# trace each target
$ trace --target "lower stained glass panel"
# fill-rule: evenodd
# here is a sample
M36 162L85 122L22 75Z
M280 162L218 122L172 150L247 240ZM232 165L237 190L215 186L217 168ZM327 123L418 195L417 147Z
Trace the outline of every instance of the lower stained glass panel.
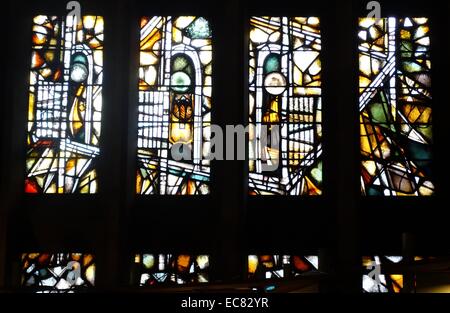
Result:
M136 254L134 261L135 268L139 281L139 286L151 286L161 284L177 285L191 283L204 283L209 282L209 268L210 264L208 255L186 255L164 254Z
M372 257L363 257L363 264L364 272L362 280L363 288L364 292L375 293L400 293L403 287L403 275L398 273L397 274L393 273L387 274L383 273L383 265L395 264L401 262L403 258L400 256L374 256Z
M22 273L22 286L30 288L39 293L59 293L80 291L95 285L95 273L96 269L94 256L92 254L72 253L23 253L21 265Z
M287 278L310 274L318 272L318 256L305 256L275 255L248 255L248 279L264 279Z

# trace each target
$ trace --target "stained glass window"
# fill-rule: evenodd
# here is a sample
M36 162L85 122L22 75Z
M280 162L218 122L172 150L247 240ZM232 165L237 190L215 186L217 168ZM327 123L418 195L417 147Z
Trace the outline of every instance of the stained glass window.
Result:
M31 288L35 291L41 293L49 293L72 292L82 290L88 287L94 286L95 280L95 261L94 256L90 254L72 253L58 253L54 254L44 253L24 253L22 256L22 286Z
M170 284L203 283L209 282L209 255L185 255L163 254L136 254L134 262L138 269L140 286L150 286L163 283Z
M200 195L209 194L210 162L207 158L210 140L212 71L212 33L208 22L204 17L186 16L154 16L141 18L139 84L138 127L138 143L136 193L141 194L178 195Z
M279 255L248 255L248 278L253 279L261 279L284 278L295 277L301 275L310 274L318 271L318 256L301 256Z
M321 72L321 37L318 17L254 17L250 19L249 76L249 122L251 127L249 133L249 194L254 195L320 195L322 191L322 125ZM276 167L276 170L264 171L265 166ZM267 137L267 144L261 141L262 135ZM268 131L262 131L265 126Z
M29 96L26 171L25 192L30 193L97 193L96 159L99 154L99 143L101 127L103 65L103 18L99 16L83 16L80 21L74 16L61 17L40 15L33 18L32 49Z
M391 18L378 19L362 17L359 21L359 97L361 148L362 161L361 172L361 186L363 195L408 196L426 196L434 194L434 186L430 173L432 134L432 119L430 69L430 30L427 18Z

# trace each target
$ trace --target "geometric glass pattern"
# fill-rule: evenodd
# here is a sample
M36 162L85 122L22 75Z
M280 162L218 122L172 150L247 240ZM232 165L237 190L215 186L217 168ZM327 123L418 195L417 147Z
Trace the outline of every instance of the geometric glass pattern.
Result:
M322 128L321 67L321 37L318 17L251 17L250 21L249 66L249 195L320 195L322 191ZM267 144L261 141L262 136L267 137ZM274 170L263 170L269 166Z
M79 20L74 16L61 17L40 15L33 18L32 47L28 109L27 148L25 193L97 193L96 159L99 154L99 144L101 125L103 67L103 18L99 16L84 16Z
M361 168L361 191L363 195L388 196L428 196L434 193L434 185L431 178L432 112L431 102L430 55L430 38L428 18L396 18L390 17L376 20L375 18L359 18L359 92Z
M171 284L202 283L209 282L209 255L184 255L162 254L136 254L134 262L137 267L138 265L139 285L142 286L149 286L161 284Z
M316 273L318 273L318 256L301 256L279 255L248 255L248 279L264 279L287 278Z
M57 253L53 254L43 253L24 253L22 256L22 262L21 266L22 274L22 286L26 287L30 287L38 293L58 293L79 291L88 287L94 286L95 278L95 265L94 256L90 254L72 253Z
M212 72L212 55L211 30L208 22L204 17L186 16L153 16L141 18L140 45L138 126L136 189L136 194L169 195L200 195L209 194L210 161L207 159L210 142Z

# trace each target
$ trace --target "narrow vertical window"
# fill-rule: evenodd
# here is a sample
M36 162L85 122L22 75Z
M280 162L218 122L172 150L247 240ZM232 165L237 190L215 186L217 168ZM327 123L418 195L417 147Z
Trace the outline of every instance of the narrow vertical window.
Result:
M212 56L211 30L208 22L204 17L186 16L155 16L141 18L138 123L138 144L136 190L137 194L176 195L200 195L209 194L210 161L205 159L209 146L209 138L211 118Z
M392 18L361 18L359 22L359 95L361 150L362 161L361 172L361 186L363 195L390 196L424 196L433 195L434 185L431 179L432 109L431 103L430 58L430 32L427 18Z
M254 195L320 195L322 191L322 125L321 72L321 38L318 17L254 17L250 19L249 92L249 194ZM268 137L266 143L261 140L263 135ZM265 167L272 170L265 171Z
M29 94L27 148L25 192L30 193L97 193L96 159L100 153L99 145L101 126L103 64L103 18L99 16L83 16L80 21L74 16L61 17L40 15L33 18L32 49Z

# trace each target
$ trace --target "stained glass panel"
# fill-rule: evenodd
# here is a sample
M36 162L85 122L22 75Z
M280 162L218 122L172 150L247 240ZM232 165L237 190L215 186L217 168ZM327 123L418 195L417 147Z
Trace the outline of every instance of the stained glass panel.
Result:
M301 275L310 274L318 271L318 256L301 256L279 255L248 255L248 278L253 279L263 279L284 278L295 277Z
M249 64L249 122L251 126L249 133L249 194L254 195L320 195L322 191L322 136L321 59L321 37L318 17L252 17L250 21ZM276 170L264 171L265 166L277 168ZM261 140L262 136L268 136L267 145ZM268 130L263 132L263 126Z
M22 256L22 286L27 287L32 287L34 291L41 293L51 293L72 292L81 290L85 288L94 286L95 280L95 261L94 256L90 254L72 253L58 253L54 254L44 253L24 253Z
M74 16L61 17L40 15L33 18L32 49L29 96L26 171L25 192L30 193L97 193L96 159L100 153L99 146L101 127L103 64L103 18L99 16L83 16L80 21Z
M446 256L416 256L409 258L405 258L401 256L365 256L362 258L363 270L362 282L363 292L372 293L403 293L407 292L426 293L449 293L450 277L449 258Z
M430 68L430 30L427 18L391 18L377 19L371 18L360 18L359 23L359 84L360 136L361 134L360 147L362 157L361 170L361 187L363 195L390 196L428 196L434 194L434 186L431 177L432 118Z
M200 283L209 282L209 255L184 255L162 254L136 254L134 262L138 269L137 269L139 276L139 286L149 286L161 284L173 284Z
M403 275L400 273L392 273L388 274L384 273L382 265L396 264L402 261L403 257L399 256L377 256L369 257L365 256L367 257L363 257L363 262L364 272L362 281L363 287L364 292L375 293L400 293L403 287Z
M136 190L137 194L184 195L200 195L209 194L210 163L207 159L210 141L212 70L212 33L208 22L204 17L186 16L155 16L141 18L138 123L138 144Z

